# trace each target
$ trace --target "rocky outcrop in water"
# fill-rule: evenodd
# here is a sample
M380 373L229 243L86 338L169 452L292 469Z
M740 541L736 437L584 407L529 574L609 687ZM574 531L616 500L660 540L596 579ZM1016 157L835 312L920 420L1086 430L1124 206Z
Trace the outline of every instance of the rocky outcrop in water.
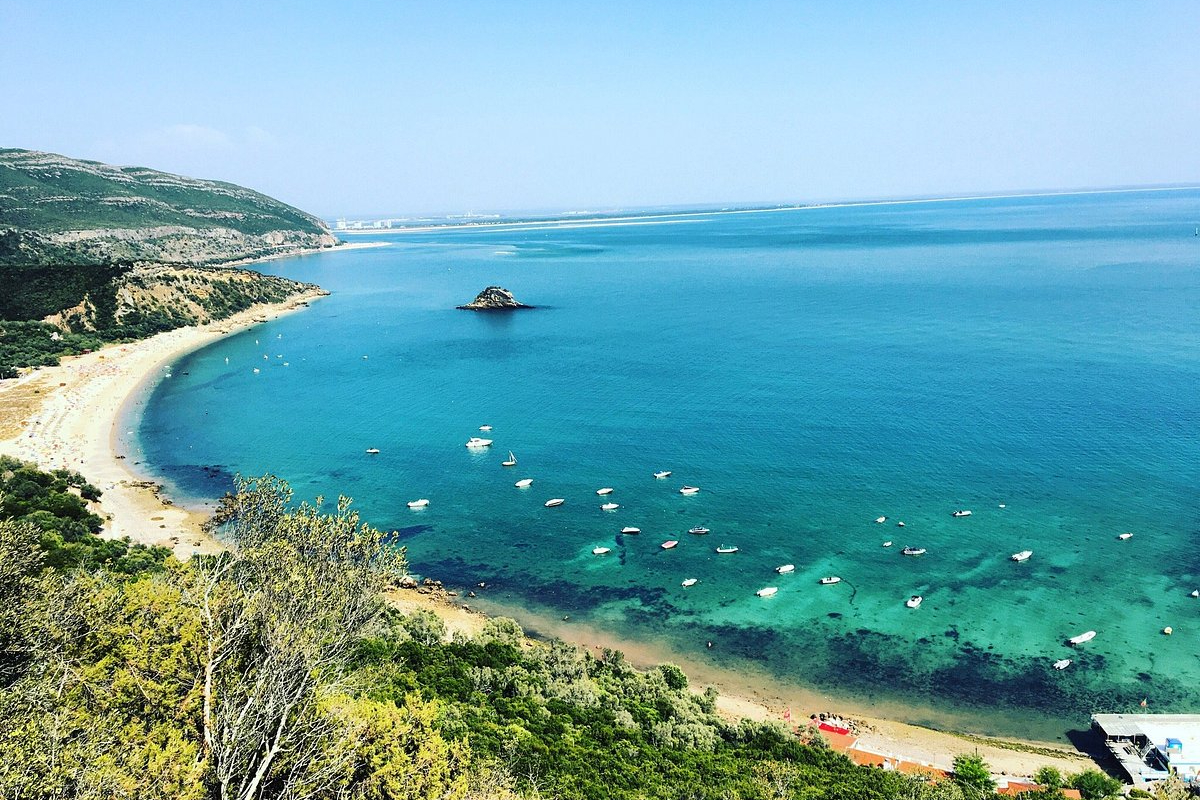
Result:
M498 286L489 286L479 293L473 302L456 307L461 310L484 311L498 311L522 309L530 309L535 307L518 302L510 291Z

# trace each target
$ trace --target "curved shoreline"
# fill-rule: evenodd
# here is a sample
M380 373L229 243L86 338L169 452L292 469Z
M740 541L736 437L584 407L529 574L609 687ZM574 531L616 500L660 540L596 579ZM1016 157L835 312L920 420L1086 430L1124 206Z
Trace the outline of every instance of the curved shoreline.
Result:
M209 514L178 506L161 494L161 487L116 451L117 425L127 418L128 407L161 375L162 365L228 335L297 310L327 294L322 290L311 290L277 304L255 307L216 322L168 331L137 342L111 345L89 354L63 358L59 366L39 368L17 379L0 382L0 407L4 412L4 424L0 429L0 453L20 458L47 470L63 468L79 472L103 493L96 510L105 520L103 538L126 538L144 545L169 547L179 559L221 548L220 544L202 528Z

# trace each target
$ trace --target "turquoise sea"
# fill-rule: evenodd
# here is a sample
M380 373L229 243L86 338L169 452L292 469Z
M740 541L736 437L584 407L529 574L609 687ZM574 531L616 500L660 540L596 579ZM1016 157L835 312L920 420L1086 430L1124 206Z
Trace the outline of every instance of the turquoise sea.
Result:
M380 234L389 247L274 261L265 268L333 291L309 309L228 338L178 361L141 406L128 446L181 497L213 498L229 489L231 475L275 472L290 481L300 498L351 496L367 521L397 533L417 571L466 589L485 581L476 605L525 609L524 624L562 619L635 643L659 644L707 666L756 672L911 720L1047 739L1087 726L1088 714L1102 710L1200 710L1200 565L1200 189L699 214L598 224L499 226ZM455 311L487 284L502 284L537 310L502 315ZM620 509L604 512L595 490L607 485ZM483 453L463 447L476 434L495 439ZM1063 640L1090 629L1099 634L1074 650ZM902 556L906 544L928 549L923 557ZM1035 554L1022 564L1008 557L1027 548ZM739 546L735 555L716 555L720 543ZM510 449L520 463L500 466Z

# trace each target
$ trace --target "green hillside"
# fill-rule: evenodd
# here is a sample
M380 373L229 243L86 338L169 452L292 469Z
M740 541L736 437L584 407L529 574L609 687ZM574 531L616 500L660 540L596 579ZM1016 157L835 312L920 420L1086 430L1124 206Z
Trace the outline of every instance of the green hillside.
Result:
M0 263L86 261L152 261L197 264L209 264L305 248L333 247L337 242L325 224L314 216L255 191L229 183L184 177L141 167L120 167L48 153L17 149L0 149L0 236L6 240L0 250Z

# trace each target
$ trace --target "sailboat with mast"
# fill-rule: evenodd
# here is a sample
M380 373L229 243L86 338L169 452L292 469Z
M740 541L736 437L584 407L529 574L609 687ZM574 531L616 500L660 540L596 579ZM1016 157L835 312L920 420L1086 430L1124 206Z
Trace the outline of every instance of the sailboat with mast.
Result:
M509 451L508 458L506 461L502 462L502 466L507 467L511 467L516 465L517 461L512 451Z

